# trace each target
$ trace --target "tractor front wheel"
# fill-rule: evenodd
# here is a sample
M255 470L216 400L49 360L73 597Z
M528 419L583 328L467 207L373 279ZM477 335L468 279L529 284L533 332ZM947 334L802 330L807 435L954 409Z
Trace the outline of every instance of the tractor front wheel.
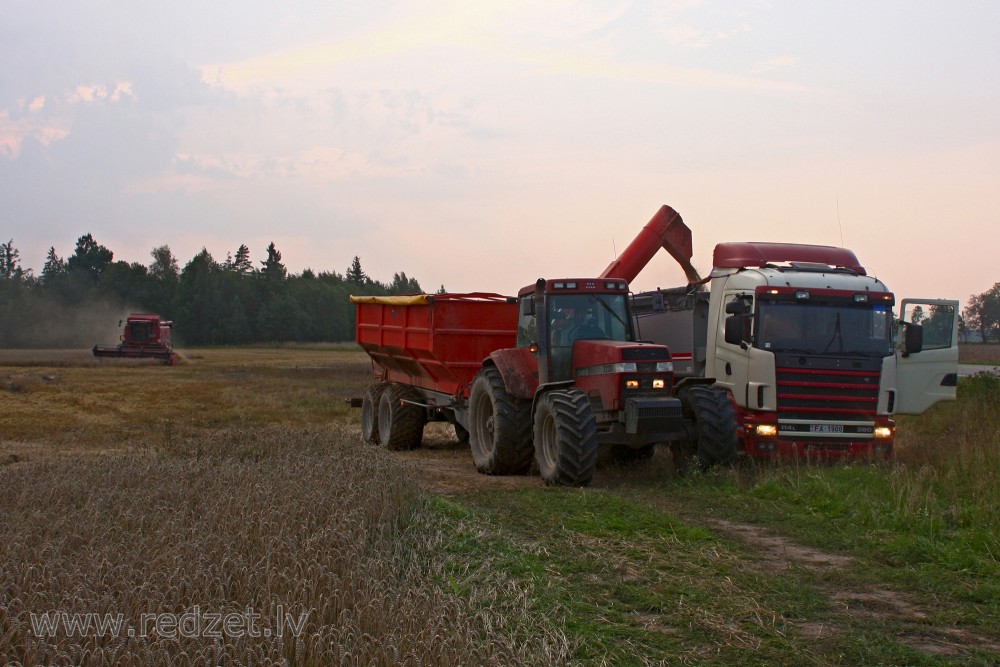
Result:
M535 457L541 476L547 485L586 486L591 482L598 458L598 445L596 423L588 397L578 389L552 391L543 395L538 402L534 422Z
M697 457L700 466L704 471L716 465L727 465L733 463L737 457L738 442L736 416L727 392L719 388L701 385L696 385L683 390L680 394L683 415L690 434L690 440L673 444L674 457L679 469L683 472L688 458L693 454Z

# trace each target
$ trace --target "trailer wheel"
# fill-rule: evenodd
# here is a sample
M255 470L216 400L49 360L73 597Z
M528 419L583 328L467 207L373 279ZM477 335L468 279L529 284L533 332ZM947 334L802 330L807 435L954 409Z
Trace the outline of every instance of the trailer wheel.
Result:
M719 388L701 385L685 388L680 394L683 414L691 435L689 441L674 443L673 448L675 462L680 472L684 472L688 459L695 454L702 469L707 469L717 465L729 465L736 459L738 446L736 416L727 393Z
M578 389L547 392L543 395L537 405L534 424L535 455L541 477L546 483L573 486L587 486L591 482L597 461L598 447L596 423L588 397Z
M385 382L370 385L363 396L361 410L361 426L363 439L367 443L375 445L379 444L378 416L380 399L385 391L389 384Z
M494 367L483 368L476 376L471 387L469 410L469 442L474 464L479 472L493 475L523 474L530 468L533 449L531 438L530 402L512 398L507 392L499 371Z
M419 399L409 387L396 383L390 383L381 395L378 406L378 432L380 444L390 450L409 450L419 447L426 418L423 408L412 404L402 403L403 399L414 400Z

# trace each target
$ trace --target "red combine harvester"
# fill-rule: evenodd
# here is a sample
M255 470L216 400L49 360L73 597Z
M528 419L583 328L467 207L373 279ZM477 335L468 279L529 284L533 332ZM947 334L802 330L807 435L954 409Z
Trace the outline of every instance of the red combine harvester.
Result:
M162 360L167 365L173 365L176 358L171 342L172 321L163 321L157 314L134 313L129 315L124 325L120 343L116 346L93 346L92 353L96 357L139 358L153 358Z
M637 294L634 298L637 328L643 339L670 346L677 378L699 378L728 393L735 406L741 453L763 457L777 455L828 458L890 457L895 433L893 414L920 414L938 401L956 399L958 301L938 299L902 299L899 319L892 314L896 299L883 282L868 274L852 251L839 247L778 243L719 243L715 248L711 275L703 281L692 265L691 232L674 209L663 205L619 258L600 275L632 282L661 247L683 267L689 285Z
M692 378L675 387L670 351L664 346L637 341L626 280L589 278L541 280L522 289L516 299L495 294L444 294L397 297L350 297L356 305L356 340L372 359L375 380L362 398L351 402L362 409L362 433L366 441L394 450L418 448L427 421L450 421L460 440L469 442L475 467L484 474L524 474L535 464L545 483L582 486L590 483L600 452L622 459L651 458L656 443L672 443L681 464L695 455L704 466L731 461L736 455L735 418L726 392L714 390L704 379Z

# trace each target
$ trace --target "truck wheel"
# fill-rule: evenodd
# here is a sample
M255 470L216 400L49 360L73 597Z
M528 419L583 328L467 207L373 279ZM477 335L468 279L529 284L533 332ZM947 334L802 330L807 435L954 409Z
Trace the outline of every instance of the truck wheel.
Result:
M488 367L481 370L474 379L470 394L469 417L469 442L474 463L478 471L485 474L503 475L508 474L523 474L530 468L533 449L530 430L530 403L511 398L507 392L500 374L496 368Z
M691 439L686 443L674 443L675 461L686 455L695 454L702 469L707 469L715 465L724 465L732 463L737 458L737 429L735 413L727 393L722 389L701 385L697 385L684 389L680 395L684 418L690 427Z
M419 447L422 437L423 428L426 420L423 408L411 404L401 403L403 399L414 400L418 398L410 388L396 383L390 383L381 396L378 405L378 432L380 444L390 450L409 450Z
M573 486L587 486L591 482L598 458L598 446L596 424L588 396L579 390L572 389L561 391L552 391L544 394L538 402L534 422L535 457L541 476L546 483Z
M367 443L375 445L379 445L378 413L380 400L382 395L388 386L388 383L384 382L370 385L363 396L361 410L361 426L363 439Z

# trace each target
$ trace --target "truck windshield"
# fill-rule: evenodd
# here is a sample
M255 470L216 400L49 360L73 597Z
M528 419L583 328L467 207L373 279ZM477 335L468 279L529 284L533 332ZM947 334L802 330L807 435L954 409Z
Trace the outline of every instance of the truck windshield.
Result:
M892 310L884 305L827 303L812 301L779 301L759 300L755 327L755 347L774 352L787 352L807 354L842 354L879 357L892 355L891 334Z

